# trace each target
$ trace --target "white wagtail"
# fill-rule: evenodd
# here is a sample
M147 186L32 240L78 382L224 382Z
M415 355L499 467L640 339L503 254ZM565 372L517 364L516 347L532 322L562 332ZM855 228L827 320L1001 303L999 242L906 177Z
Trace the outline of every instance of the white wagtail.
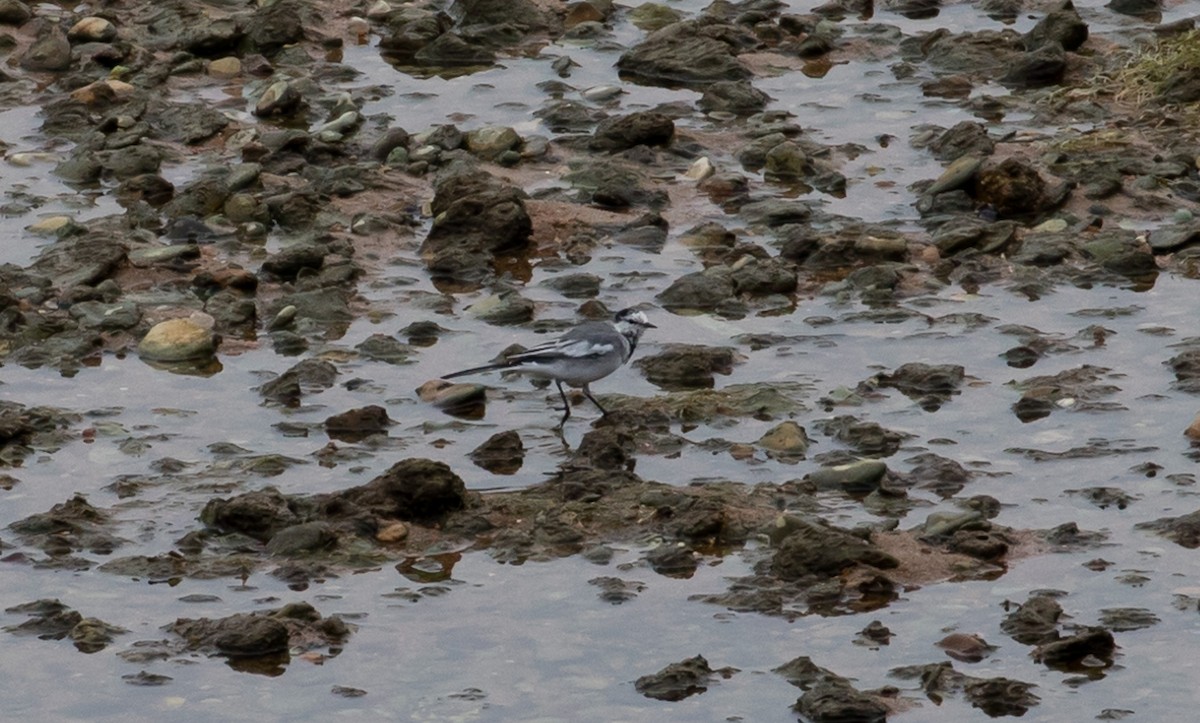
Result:
M614 372L630 359L643 332L648 328L656 328L642 311L630 308L619 311L612 322L589 321L580 324L556 339L510 356L501 361L444 375L444 379L497 370L514 371L554 380L564 404L564 415L560 424L565 423L570 417L570 406L562 384L578 387L606 416L608 411L591 395L589 384Z

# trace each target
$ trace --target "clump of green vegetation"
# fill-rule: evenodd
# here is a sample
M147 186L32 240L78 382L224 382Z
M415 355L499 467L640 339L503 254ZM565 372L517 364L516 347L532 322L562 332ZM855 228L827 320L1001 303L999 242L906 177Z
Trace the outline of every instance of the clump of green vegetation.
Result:
M1192 102L1198 98L1189 98L1187 93L1180 93L1189 82L1195 94L1200 94L1200 83L1195 83L1195 79L1200 75L1200 30L1193 30L1183 34L1163 38L1154 45L1132 56L1128 63L1114 78L1117 99L1141 105L1156 99L1168 102Z

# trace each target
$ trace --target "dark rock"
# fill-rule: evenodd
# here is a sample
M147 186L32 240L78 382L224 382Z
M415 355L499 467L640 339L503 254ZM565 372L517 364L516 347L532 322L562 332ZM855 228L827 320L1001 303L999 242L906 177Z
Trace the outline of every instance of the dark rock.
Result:
M644 356L634 361L634 366L643 370L648 380L663 389L673 391L692 389L708 389L714 386L714 374L729 375L733 367L741 358L734 348L683 344L665 345L663 352L650 356Z
M796 272L791 264L776 258L766 258L744 257L732 263L731 279L737 293L752 296L760 296L772 294L791 294L796 290L798 283Z
M19 60L21 67L34 71L63 71L71 67L71 47L65 32L55 23L47 19L38 19L36 30L37 34L33 42Z
M1009 716L1021 717L1032 707L1037 705L1040 699L1030 691L1033 685L1019 681L1000 677L989 679L972 679L963 686L963 693L973 706L981 710L990 717Z
M1058 42L1065 51L1076 51L1087 40L1089 31L1087 25L1082 19L1070 0L1065 0L1060 6L1052 10L1033 27L1025 38L1026 49L1033 50L1039 48L1048 43Z
M48 512L34 514L9 524L9 528L30 544L36 545L51 555L62 555L68 552L84 550L97 554L109 554L126 542L108 531L111 521L108 513L93 506L81 495L77 494L65 502L54 505Z
M1007 64L1008 69L1000 80L1003 84L1019 88L1039 88L1061 83L1066 70L1066 56L1062 45L1055 41L1048 41L1032 51L1019 55Z
M116 635L130 632L123 628L109 624L95 618L83 618L71 630L69 635L78 651L90 654L102 650L112 643Z
M1135 528L1151 531L1187 549L1195 549L1200 548L1200 509L1191 513L1175 517L1163 517L1152 521L1135 524Z
M899 561L861 538L833 527L796 518L790 526L790 533L785 537L771 560L769 568L771 573L786 581L836 577L845 569L861 564L880 569L891 569L899 566Z
M589 145L592 150L599 151L616 152L640 145L651 146L668 146L674 136L675 129L673 121L667 116L661 113L650 111L642 111L626 115L607 118L599 123Z
M619 578L606 576L594 578L588 581L590 585L595 585L601 589L599 595L600 599L614 605L618 605L633 599L646 587L644 583L633 581L627 581Z
M274 379L259 387L259 392L265 399L295 407L303 394L318 393L332 386L338 373L337 368L328 361L316 359L307 359L298 363Z
M392 127L371 146L370 153L371 157L383 164L388 159L393 150L407 147L410 137L409 133L405 129L398 127Z
M6 608L5 612L9 614L24 614L29 616L28 620L19 624L5 626L3 630L18 635L35 635L44 640L62 640L84 619L81 614L55 599L43 599Z
M1037 645L1058 640L1057 623L1063 612L1062 608L1052 596L1042 594L1033 596L1009 615L1000 623L1001 630L1018 642L1027 645Z
M1110 0L1105 7L1119 14L1156 21L1161 18L1162 0Z
M337 536L330 524L320 521L313 521L285 527L272 535L265 548L268 553L277 557L289 557L320 552L331 548L337 543Z
M21 26L31 18L33 14L29 7L25 3L20 0L0 0L0 24L16 26Z
M217 620L203 618L196 620L181 618L167 628L184 639L189 649L220 654L235 657L250 657L286 653L289 648L288 627L273 617L261 615L240 613Z
M925 411L935 411L953 396L958 394L965 377L965 370L963 366L946 364L940 365L931 365L923 363L909 363L899 366L893 373L880 375L879 386L895 388L908 397L917 401Z
M823 420L817 425L821 432L832 436L855 449L863 455L875 457L890 456L898 450L904 439L903 434L887 429L874 422L862 422L849 415L843 415L827 420Z
M564 175L563 179L579 190L584 201L611 208L626 208L632 206L644 206L652 208L662 208L669 200L663 191L647 189L645 175L621 162L606 159L588 160L572 162L570 171Z
M246 38L261 52L268 55L287 45L299 43L305 39L305 32L303 26L304 19L308 16L310 20L317 21L311 6L298 0L278 0L272 3L261 6L249 18L244 25Z
M298 524L303 521L293 506L293 502L272 486L226 499L217 498L209 501L201 512L200 519L207 525L225 532L237 532L265 542L271 539L279 530Z
M1090 657L1111 663L1116 647L1114 636L1109 630L1101 627L1086 627L1069 637L1040 645L1034 652L1034 659L1054 668L1067 669L1084 664L1084 659Z
M996 560L1004 556L1009 550L1011 542L1001 531L986 529L960 529L955 531L946 544L950 551L955 552L986 561Z
M440 35L414 53L413 60L420 66L438 68L451 68L477 66L490 66L495 62L496 56L494 52L476 43L469 42L455 32L447 32Z
M695 272L679 277L666 289L655 296L667 310L712 310L734 297L735 289L729 271L724 267L713 267L700 272Z
M478 276L485 272L495 254L519 251L527 247L532 231L532 223L525 207L526 195L517 187L505 184L483 171L465 170L448 175L437 181L432 207L434 222L421 248L426 264L436 276Z
M476 465L495 474L500 474L504 475L513 474L521 468L525 452L520 436L514 429L504 432L495 434L470 452L469 456Z
M1020 216L1038 212L1044 208L1043 201L1046 190L1046 183L1033 167L1015 158L1009 158L998 165L982 169L978 175L974 196L981 202L990 205L1000 217Z
M711 669L706 659L699 655L692 658L668 665L657 673L640 677L634 683L636 690L646 697L666 701L678 701L706 691L714 676L719 675L728 678L734 671L729 669L717 670Z
M706 113L719 112L733 113L740 115L749 115L763 110L771 99L770 96L754 87L749 80L734 80L730 81L720 81L704 86L703 93L696 105Z
M982 158L989 156L994 152L995 142L989 135L986 128L982 124L972 121L963 121L929 140L928 147L940 161L956 161L963 157ZM952 190L951 187L943 190Z
M675 23L650 34L640 43L622 55L616 64L622 74L633 76L644 82L662 85L702 85L713 82L748 79L752 72L736 59L736 51L756 45L758 40L740 28L727 24L712 16L705 16L699 19Z
M377 405L369 405L365 407L350 410L327 418L324 423L325 428L330 437L344 441L351 442L360 441L373 434L386 434L387 428L392 422L384 408Z
M387 471L367 484L349 489L337 494L336 498L370 510L378 517L407 520L433 520L466 506L466 495L464 482L445 463L419 458L411 458L396 463Z
M391 336L383 334L373 334L354 347L362 358L393 364L400 364L407 363L412 352L410 347Z
M263 271L283 280L295 280L298 274L305 270L316 270L321 268L328 252L328 247L322 244L312 243L302 243L285 248L264 260L262 266Z
M856 690L848 684L826 681L821 681L809 688L797 701L793 708L806 719L815 723L841 723L847 721L858 723L883 723L886 719L889 709L879 701L872 697Z
M548 287L554 289L567 298L576 299L582 299L593 298L598 294L602 280L598 275L587 273L573 273L553 276L547 279L543 284Z

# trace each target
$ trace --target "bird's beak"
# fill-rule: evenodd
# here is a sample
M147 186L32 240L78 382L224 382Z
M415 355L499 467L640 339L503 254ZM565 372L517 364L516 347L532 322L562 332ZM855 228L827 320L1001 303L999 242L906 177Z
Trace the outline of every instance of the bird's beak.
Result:
M658 328L657 326L651 323L647 322L646 323L642 325L646 328L654 329Z

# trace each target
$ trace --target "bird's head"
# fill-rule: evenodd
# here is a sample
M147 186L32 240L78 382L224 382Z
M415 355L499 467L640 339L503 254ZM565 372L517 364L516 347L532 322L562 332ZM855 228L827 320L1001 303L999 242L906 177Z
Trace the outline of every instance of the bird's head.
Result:
M627 308L616 313L614 320L614 327L629 340L632 352L643 332L648 328L658 328L651 323L643 311L633 308Z

